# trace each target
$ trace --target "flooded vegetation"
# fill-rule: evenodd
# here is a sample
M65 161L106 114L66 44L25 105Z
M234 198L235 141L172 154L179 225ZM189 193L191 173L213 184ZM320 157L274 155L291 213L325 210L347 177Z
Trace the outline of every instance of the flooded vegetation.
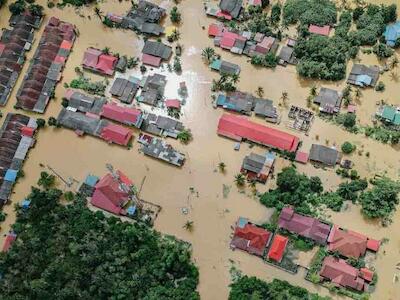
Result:
M61 128L47 126L39 131L36 143L23 167L25 176L17 182L9 203L2 208L7 217L1 225L0 245L16 219L14 205L24 200L43 171L55 170L61 177L77 182L82 181L89 173L104 174L107 162L121 170L137 185L141 185L140 197L159 205L163 208L153 226L160 233L173 235L192 244L194 262L199 268L199 280L198 291L202 299L228 299L232 264L244 274L268 281L278 278L322 296L339 297L327 289L304 280L305 270L301 269L294 276L241 251L232 251L229 246L233 227L239 216L244 216L261 225L269 222L274 210L262 205L249 184L238 186L234 178L240 171L244 157L252 152L260 154L265 153L265 147L243 143L238 151L234 150L235 142L217 135L218 121L224 112L222 108L213 108L212 89L213 79L218 80L221 75L210 70L201 55L204 48L213 46L213 40L207 36L207 27L216 20L205 16L202 0L184 0L179 4L180 22L176 25L181 36L178 42L182 46L181 72L170 72L165 64L160 69L147 67L146 75L159 73L168 77L164 96L169 99L180 98L178 90L180 82L186 82L188 93L179 119L192 134L192 140L185 145L178 140L168 138L167 142L186 156L185 164L179 168L143 155L137 142L140 131L132 127L134 139L131 147L123 148L90 136L78 136L72 131ZM290 105L317 111L313 104L308 108L308 98L313 87L325 87L340 91L346 88L346 80L330 81L307 79L299 76L295 66L268 68L253 66L247 57L233 54L214 47L216 55L241 67L240 78L235 85L238 90L255 94L262 86L264 98L271 99L281 117L279 125L268 123L269 127L286 131L300 138L302 142L300 150L309 151L312 144L321 144L338 149L347 141L356 146L355 150L345 156L352 161L359 177L369 179L377 175L386 176L394 180L400 179L400 145L387 144L352 132L316 116L308 133L293 130L288 116ZM61 109L66 86L79 77L75 67L80 66L87 47L102 49L109 47L113 53L139 58L145 41L133 31L104 26L98 13L124 14L132 7L129 1L106 1L98 3L96 11L93 5L77 8L70 6L48 8L47 1L37 0L43 6L45 15L42 26L35 32L35 40L21 72L25 75L49 17L54 16L75 25L77 30L77 37L55 92L54 99L50 100L44 115L22 112L29 116L45 118L57 117ZM400 210L395 211L391 217L392 222L383 227L381 222L368 220L361 212L361 206L346 200L340 212L324 209L324 219L337 225L384 241L373 263L379 278L371 299L396 300L400 294L399 271L400 255L400 236L397 231L400 226ZM363 89L360 96L352 99L357 108L356 121L358 126L372 126L375 113L381 101L400 107L398 79L389 72L384 72L379 78L386 86L380 93L371 88ZM296 164L297 171L310 177L315 176L320 178L324 191L336 191L344 180L331 168L317 168L310 164ZM361 51L355 59L350 59L344 71L347 76L355 63L385 67L386 60L379 60L374 54ZM19 76L6 106L1 108L3 122L8 112L15 112L16 94L23 81L23 76ZM274 176L293 163L278 155L274 167ZM0 28L7 28L10 13L6 5L0 10ZM260 194L276 187L276 179L270 178L265 185L257 184L255 188ZM135 107L166 115L165 109L138 103ZM138 66L123 74L117 73L115 77L143 76ZM85 78L90 78L91 82L106 82L102 76L83 70ZM152 1L169 11L174 6L173 1ZM68 186L58 179L58 189L75 192L76 185ZM252 122L267 125L261 118L250 117ZM400 5L400 1L386 1L375 2ZM173 23L167 16L163 25L168 26ZM286 33L293 34L296 30L290 26ZM104 94L111 99L110 90L106 88ZM111 77L106 79L111 87L113 81ZM174 64L174 57L170 58L170 65ZM170 45L163 36L163 43ZM396 66L393 73L400 72Z

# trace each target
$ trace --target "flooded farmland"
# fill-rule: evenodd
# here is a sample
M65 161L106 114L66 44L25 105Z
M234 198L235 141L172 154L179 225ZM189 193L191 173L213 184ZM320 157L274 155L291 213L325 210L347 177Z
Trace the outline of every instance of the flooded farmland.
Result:
M71 177L79 181L90 173L101 175L106 172L105 164L110 163L122 171L138 184L144 181L141 198L162 205L162 211L155 223L155 228L162 233L174 235L191 243L193 247L193 256L200 272L200 283L198 289L203 300L228 299L231 262L244 273L268 280L275 278L283 279L324 295L329 295L328 290L304 280L302 272L292 275L265 264L258 258L229 248L231 227L240 215L260 223L267 221L272 212L260 204L249 188L239 192L233 181L240 168L243 157L251 152L261 152L266 150L257 146L251 148L244 143L239 151L233 151L234 142L216 135L217 121L224 111L213 108L210 89L212 79L217 77L200 58L202 49L213 44L205 29L213 20L204 16L202 0L183 0L180 5L183 19L179 29L181 36L179 43L183 45L182 65L183 71L181 77L166 71L168 82L165 97L175 97L179 82L186 81L189 93L181 119L185 126L191 129L194 139L187 146L175 141L168 141L187 156L187 163L179 169L144 156L139 151L135 140L130 151L89 136L79 137L72 131L48 127L39 132L36 145L30 152L24 167L25 176L16 185L10 203L3 208L9 217L1 225L0 245L15 219L13 204L22 201L36 181L44 166L49 166L66 178ZM90 46L98 48L110 47L111 51L138 57L144 42L132 31L104 28L92 7L77 9L71 7L47 9L46 1L36 0L46 8L45 23L51 15L72 23L78 28L79 34L64 70L62 82L56 87L56 100L51 100L43 118L58 115L65 90L63 84L77 77L75 67L80 65L85 49ZM302 149L308 151L314 142L338 147L345 141L351 141L364 151L361 155L354 153L351 157L360 176L370 177L376 174L386 174L395 180L400 178L400 147L385 145L361 135L354 135L316 117L309 135L293 131L303 141ZM372 299L394 300L400 297L400 283L393 280L394 275L400 273L396 266L400 261L400 210L395 214L391 226L384 227L363 219L358 206L349 205L345 211L340 213L329 213L331 221L343 227L355 230L377 239L388 239L378 254L376 268L379 278L376 291L372 295ZM277 107L283 91L288 93L289 104L293 104L306 108L309 91L315 82L298 78L294 66L282 67L278 66L275 70L254 68L245 57L215 49L226 60L240 65L242 69L237 89L248 92L255 92L259 86L263 87L267 98L272 99ZM385 74L380 77L387 87L383 93L378 93L371 89L364 90L358 106L357 117L362 124L370 124L372 115L377 107L375 103L383 98L387 103L400 105L400 84ZM341 181L332 169L317 169L309 164L297 166L299 170L309 175L320 177L326 189L335 188ZM121 2L108 0L99 5L101 12L125 13L131 5L130 1ZM14 111L15 96L29 63L25 63L22 73L5 108L1 109L3 116ZM279 105L279 110L284 117L279 125L270 125L291 132L287 125L287 109ZM0 12L0 28L7 27L9 15L8 7L4 6ZM380 64L374 55L360 54L360 62L367 64ZM344 88L345 81L335 82L317 82L318 86L322 85L340 90ZM28 55L28 61L33 54L43 29L43 24L40 31L35 34L36 42ZM221 160L227 165L225 175L217 171L217 165ZM189 220L194 222L194 232L189 232L182 227ZM289 163L279 157L275 173ZM268 190L274 183L270 182L266 186L258 185L259 193ZM154 1L166 8L172 7L172 1ZM103 80L100 76L87 73L94 80ZM378 1L386 3L395 3L400 7L400 1ZM188 208L188 215L182 214L182 208ZM224 185L230 192L223 196ZM59 189L67 188L60 184ZM262 123L260 119L253 120Z

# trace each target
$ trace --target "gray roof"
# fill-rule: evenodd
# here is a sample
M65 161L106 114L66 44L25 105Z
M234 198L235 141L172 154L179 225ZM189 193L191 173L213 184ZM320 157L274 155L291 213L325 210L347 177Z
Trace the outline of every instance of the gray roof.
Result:
M362 75L366 75L372 78L371 85L371 86L375 86L379 78L379 75L380 71L378 66L369 66L358 64L354 64L348 78L347 82L351 84L356 84L357 80L357 76Z
M270 118L277 118L278 116L276 107L273 105L273 101L272 100L264 99L257 99L255 106L254 111L256 115L265 117Z
M151 142L143 145L142 150L144 154L164 161L177 166L182 166L184 163L185 155L177 151L170 145L166 144L166 142L158 138L153 138Z
M74 91L70 97L69 101L68 102L68 106L69 106L78 110L78 111L85 112L89 112L91 113L98 114L101 112L103 105L108 102L105 98L88 95L85 94L79 91Z
M242 0L221 0L219 6L221 10L229 13L233 18L237 18L239 15L241 11L243 2Z
M294 64L295 63L294 52L294 48L286 46L283 46L279 54L279 59L280 59L286 63Z
M158 57L160 57L165 60L169 59L172 53L172 48L160 42L150 41L146 41L146 42L143 48L142 53Z
M129 104L133 102L134 97L135 97L139 87L138 85L126 79L122 78L117 78L114 82L110 90L110 93L114 96L118 98L121 102Z
M314 102L316 104L320 105L320 109L322 112L331 113L337 113L340 109L342 98L339 92L338 91L327 88L321 88L319 94L315 97Z
M121 56L118 60L117 64L116 65L115 69L120 72L125 72L127 64L127 60L126 56Z
M60 112L57 119L58 123L62 126L74 130L80 130L87 134L95 136L99 136L103 128L109 124L109 122L105 120L101 120L96 118L90 117L82 113L76 112L71 111L64 108Z
M324 164L330 166L335 166L340 160L340 152L335 149L322 145L313 144L310 151L309 158L312 161Z
M242 168L248 171L253 172L257 174L260 173L264 166L266 159L266 157L258 154L252 153L249 154L249 155L245 157L242 164Z
M237 75L239 74L241 70L239 66L236 64L225 61L221 61L220 72L220 73L225 74L232 75L236 74Z

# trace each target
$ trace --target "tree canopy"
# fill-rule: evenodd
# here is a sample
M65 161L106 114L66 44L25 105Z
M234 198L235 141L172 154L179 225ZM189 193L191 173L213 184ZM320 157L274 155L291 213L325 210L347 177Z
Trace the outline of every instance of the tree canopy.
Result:
M283 10L283 17L284 21L288 24L294 24L299 23L304 25L308 25L312 24L322 26L327 24L332 25L336 23L337 16L337 12L336 8L335 3L329 0L289 0L285 2Z
M292 285L286 281L275 279L269 283L253 277L243 276L230 285L231 289L230 291L229 300L261 300L266 299L275 300L280 299L303 300L326 300L331 299L328 297L322 297L317 294L310 293L304 288Z
M29 197L32 206L26 211L20 210L13 230L19 235L8 253L0 253L0 268L2 276L0 283L0 295L6 299L183 299L200 299L196 289L198 281L198 272L191 259L189 246L170 237L165 237L141 224L123 222L114 217L108 218L101 212L93 212L86 207L86 201L77 195L71 204L65 206L58 203L62 192L55 189L40 190L34 187Z

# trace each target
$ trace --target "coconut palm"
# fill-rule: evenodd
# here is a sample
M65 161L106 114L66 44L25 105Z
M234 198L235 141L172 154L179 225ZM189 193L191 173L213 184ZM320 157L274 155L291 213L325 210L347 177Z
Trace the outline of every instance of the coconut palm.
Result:
M94 9L94 11L97 16L101 21L102 19L102 13L99 7L97 6L95 6Z
M245 178L243 174L240 173L236 175L235 178L235 182L238 187L243 187L245 184Z
M194 228L194 222L192 221L186 221L186 222L183 227L185 229L190 232L192 232Z
M394 56L390 62L390 66L389 64L391 70L397 67L399 62L398 58L396 57L398 56Z
M233 74L232 76L231 74L231 79L234 85L235 84L238 82L239 82L240 78L238 74Z
M283 91L280 99L281 99L282 102L285 107L287 106L287 102L289 98L288 96L288 92L284 91Z
M310 96L315 97L317 94L317 88L314 84L310 89Z
M220 162L218 165L218 168L221 173L224 173L226 169L226 164L224 162Z
M360 99L362 95L362 92L360 88L357 88L355 91L355 97L358 99Z
M261 98L264 96L264 91L263 87L259 86L257 89L256 93L260 99Z
M215 51L214 49L210 47L207 47L202 50L202 57L208 64L211 63L215 55Z

